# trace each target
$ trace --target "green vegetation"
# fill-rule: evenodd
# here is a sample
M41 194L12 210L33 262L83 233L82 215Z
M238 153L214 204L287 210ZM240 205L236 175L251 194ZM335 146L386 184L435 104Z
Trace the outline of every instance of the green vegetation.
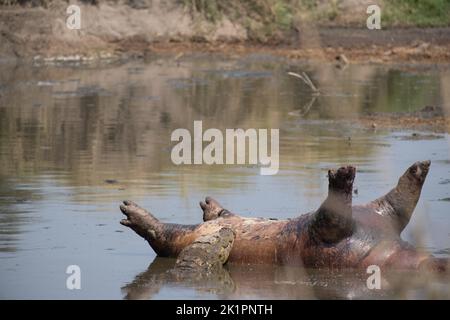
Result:
M446 26L450 25L450 0L391 0L389 1L385 1L385 9L383 19L390 25L402 25L426 27L439 26Z
M21 5L24 6L38 7L38 6L46 8L53 3L58 2L58 0L0 0L0 5L7 6ZM97 5L100 0L78 0L81 2L86 4ZM68 3L70 2L66 0L64 0Z
M365 7L355 8L360 5L353 0L170 0L173 4L183 6L193 15L202 16L209 22L218 22L224 15L247 28L250 36L255 38L268 37L280 31L282 32L292 30L295 26L296 19L301 16L302 19L309 19L319 24L335 25L364 25L366 17ZM380 4L382 8L382 22L384 26L410 26L427 27L450 26L450 0L383 0ZM49 7L50 4L58 2L56 0L0 0L0 5L17 5ZM135 0L78 0L88 4L96 5L102 2L107 2L112 5L120 3L131 5Z
M221 6L219 1L215 0L182 0L184 6L190 9L191 13L199 13L203 15L207 19L211 21L216 21L221 18L223 9ZM222 5L223 7L223 2Z
M226 16L244 26L247 30L250 38L254 40L266 40L279 31L287 31L292 29L295 14L301 9L303 9L302 0L182 0L185 7L189 9L192 14L198 14L202 15L208 20L214 22Z
M365 10L361 10L362 16L355 16L351 13L347 14L343 7L349 7L346 0L323 1L319 0L182 0L185 6L189 7L192 11L204 15L207 19L214 21L225 15L235 19L245 19L253 21L247 23L247 27L260 23L264 24L266 29L273 30L277 29L286 30L293 26L294 17L299 14L319 23L329 23L334 21L338 24L343 21L355 24L365 21ZM450 25L450 0L385 0L382 4L382 20L384 25L417 26L422 27L445 26Z
M211 21L215 21L225 15L227 15L235 19L244 18L248 18L263 22L269 22L276 23L284 27L290 27L292 20L292 12L296 7L294 3L298 4L302 1L276 0L193 0L182 0L183 4L190 9L192 13L197 13L201 14Z

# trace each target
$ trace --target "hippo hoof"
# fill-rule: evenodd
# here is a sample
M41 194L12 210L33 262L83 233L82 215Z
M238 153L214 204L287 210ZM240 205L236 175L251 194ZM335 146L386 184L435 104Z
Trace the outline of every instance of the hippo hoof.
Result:
M337 170L328 170L329 185L332 190L338 190L343 191L347 193L352 191L353 184L355 177L356 172L356 168L352 166L345 166L347 167L342 167Z
M200 201L200 207L202 208L203 212L203 221L206 221L213 220L219 217L220 214L224 209L218 202L210 197L206 197L204 202Z

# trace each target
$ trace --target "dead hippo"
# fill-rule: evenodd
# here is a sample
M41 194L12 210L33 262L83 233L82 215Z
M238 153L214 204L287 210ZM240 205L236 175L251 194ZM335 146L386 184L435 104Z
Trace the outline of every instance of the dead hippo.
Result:
M356 170L353 166L342 167L337 170L330 170L328 174L329 184L328 196L316 211L305 214L293 219L281 220L241 217L225 209L216 201L208 197L200 205L203 211L203 223L195 225L167 224L161 222L148 212L131 201L124 201L120 208L127 218L121 220L121 224L129 227L146 240L159 256L177 257L182 250L201 236L213 233L226 226L235 232L235 240L227 261L235 263L248 263L298 265L314 268L366 268L370 265L377 265L381 268L414 269L424 268L444 272L448 267L448 259L440 259L419 251L401 239L400 234L408 223L419 199L422 187L430 167L430 161L415 162L400 178L396 187L383 196L369 203L362 205L352 205L353 182L355 177Z

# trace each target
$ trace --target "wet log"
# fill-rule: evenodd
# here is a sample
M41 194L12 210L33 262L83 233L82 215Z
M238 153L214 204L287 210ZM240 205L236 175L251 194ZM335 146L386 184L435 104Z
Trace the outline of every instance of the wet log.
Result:
M233 231L229 228L224 227L214 233L201 236L194 241L193 243L182 250L178 257L174 268L171 272L196 273L202 272L205 273L218 272L227 261L234 242L235 235Z
M160 266L154 263L149 267L149 271L138 276L133 283L128 285L123 288L126 293L125 299L150 299L157 293L164 284L174 284L181 283L192 286L201 291L214 292L218 294L231 293L234 289L234 283L228 272L223 266L227 261L235 239L235 233L229 228L224 227L215 232L200 237L181 251L173 267L166 269L164 265ZM166 266L170 262L166 261Z

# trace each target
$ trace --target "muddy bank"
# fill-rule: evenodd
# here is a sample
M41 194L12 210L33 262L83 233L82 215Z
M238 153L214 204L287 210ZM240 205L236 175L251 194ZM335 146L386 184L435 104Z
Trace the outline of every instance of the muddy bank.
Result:
M265 52L297 59L309 59L331 61L338 55L343 54L352 62L388 63L393 62L407 62L446 63L450 62L450 27L422 29L418 28L402 28L375 30L368 30L365 26L365 3L358 4L355 8L355 18L348 24L349 12L346 19L337 20L333 25L326 23L313 23L309 20L290 21L290 28L284 28L272 21L258 21L257 17L252 19L257 22L248 24L225 15L213 20L199 13L194 13L175 1L140 1L142 5L135 5L136 1L126 2L115 2L103 1L95 5L76 2L81 8L81 30L71 30L66 27L66 2L53 2L47 7L0 6L0 57L4 59L19 58L47 61L81 61L88 62L100 59L118 59L126 57L144 58L155 53L169 52L176 55L193 52L217 52L233 55L245 54L253 52Z
M447 112L443 108L436 106L427 106L416 112L383 113L369 113L361 116L360 120L363 125L377 131L377 128L397 130L412 130L438 132L450 132L450 118ZM413 133L410 138L413 139L430 139L436 137L432 135L424 135L416 133Z
M197 43L193 42L167 43L152 43L147 47L148 51L140 56L145 57L152 54L171 54L178 58L185 54L194 54L199 52L224 54L230 57L261 53L284 57L295 60L310 60L334 63L340 68L346 66L339 60L343 55L348 63L379 64L404 64L410 66L414 64L433 64L448 65L450 61L450 38L446 44L431 44L425 41L415 40L408 44L398 45L392 42L390 34L395 33L409 32L412 30L386 30L383 37L379 39L376 44L372 44L369 31L358 29L344 29L340 35L335 33L336 29L320 29L321 38L319 42L321 45L308 45L288 43L280 44L265 44L250 42L224 43ZM355 33L364 34L367 41L365 42L351 36ZM429 32L442 32L432 28ZM450 35L450 27L447 34Z

